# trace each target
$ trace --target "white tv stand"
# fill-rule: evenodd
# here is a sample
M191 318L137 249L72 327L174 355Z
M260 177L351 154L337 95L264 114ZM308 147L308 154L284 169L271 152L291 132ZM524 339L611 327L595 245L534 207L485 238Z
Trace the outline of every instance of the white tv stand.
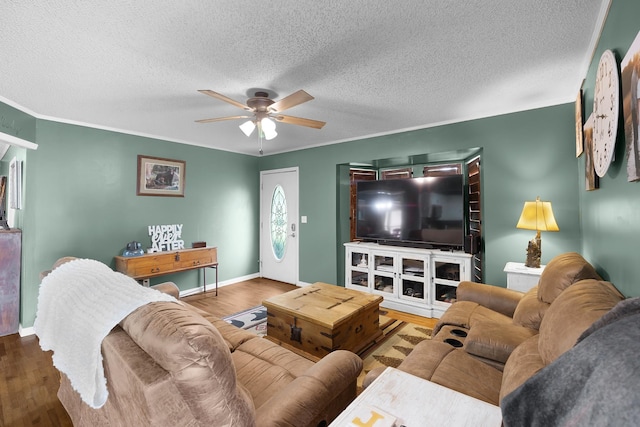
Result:
M471 279L471 255L460 251L450 251L381 245L373 243L351 242L345 244L345 287L384 296L382 307L428 317L439 318L456 298L456 289L460 281Z

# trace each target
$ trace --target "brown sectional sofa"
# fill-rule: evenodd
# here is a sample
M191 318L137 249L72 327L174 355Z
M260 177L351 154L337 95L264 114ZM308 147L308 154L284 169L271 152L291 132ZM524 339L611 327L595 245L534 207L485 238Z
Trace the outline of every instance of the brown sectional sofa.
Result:
M541 276L538 285L526 293L503 288L470 282L461 282L457 294L458 302L450 307L435 326L433 333L434 339L440 341L458 339L452 332L461 328L467 334L463 340L464 350L471 355L501 370L514 349L527 339L538 334L542 319L553 301L568 287L582 280L589 279L602 280L593 267L579 253L566 253L556 257L550 261Z
M106 404L97 410L82 401L66 376L62 374L58 396L76 426L325 426L332 420L356 397L356 380L362 368L362 359L349 351L336 351L315 363L256 335L233 326L188 304L171 302L154 302L136 309L108 334L102 343L103 362L109 395ZM163 291L176 295L177 287L171 283L160 286Z
M625 297L611 284L602 280L589 263L575 252L558 256L549 262L541 277L538 285L525 294L484 284L462 282L458 289L458 299L441 318L435 328L433 339L419 343L398 368L404 371L498 406L503 398L560 356L572 348L582 333ZM367 387L382 371L373 370L367 374L363 385ZM451 340L457 340L462 346L454 347Z

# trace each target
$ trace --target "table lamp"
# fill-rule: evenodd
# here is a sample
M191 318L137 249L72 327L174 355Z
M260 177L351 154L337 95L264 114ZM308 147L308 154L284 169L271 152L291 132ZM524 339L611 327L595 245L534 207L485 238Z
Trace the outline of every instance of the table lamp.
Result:
M526 267L536 268L540 268L541 252L541 238L540 231L560 231L553 214L551 202L541 201L538 196L535 201L525 201L523 209L516 227L520 229L536 230L536 236L528 244L527 252Z

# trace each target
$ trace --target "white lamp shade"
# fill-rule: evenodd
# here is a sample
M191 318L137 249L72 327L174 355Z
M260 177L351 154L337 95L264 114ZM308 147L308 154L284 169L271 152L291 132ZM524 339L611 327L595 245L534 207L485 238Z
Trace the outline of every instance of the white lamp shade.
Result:
M263 118L261 121L261 127L264 134L266 140L270 140L276 137L277 135L275 122L268 118Z
M252 133L256 126L255 125L252 121L246 121L246 122L240 125L239 127L246 136L249 137Z

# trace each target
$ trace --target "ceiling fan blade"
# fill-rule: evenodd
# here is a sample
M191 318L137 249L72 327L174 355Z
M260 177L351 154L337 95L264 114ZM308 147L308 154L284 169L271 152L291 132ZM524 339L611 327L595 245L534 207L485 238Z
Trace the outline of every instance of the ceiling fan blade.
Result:
M200 92L207 95L218 99L231 104L239 108L249 111L251 110L248 106L232 99L224 95L218 93L211 90L197 90Z
M302 126L311 127L311 128L320 129L327 123L325 122L309 119L296 117L283 115L274 116L274 119L280 122Z
M303 90L300 90L282 99L277 101L271 105L270 104L269 110L277 112L281 112L300 104L314 99L315 98Z
M252 116L248 116L245 115L241 116L233 116L214 118L196 120L195 122L200 123L208 123L213 122L230 120L247 118L248 119L252 118Z

